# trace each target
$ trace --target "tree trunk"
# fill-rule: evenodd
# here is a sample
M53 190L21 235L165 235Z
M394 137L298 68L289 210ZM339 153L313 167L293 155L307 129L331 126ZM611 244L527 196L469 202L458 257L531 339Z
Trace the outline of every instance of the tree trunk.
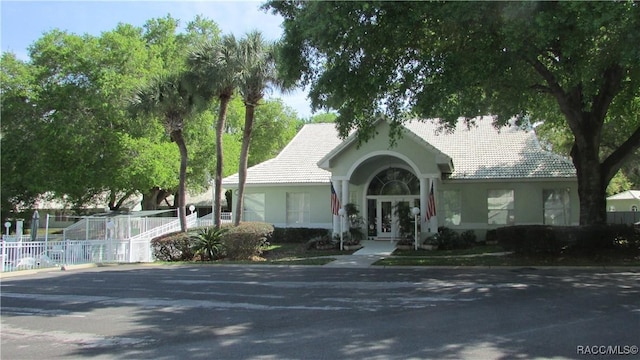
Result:
M604 179L597 150L589 149L585 149L579 150L575 144L572 153L572 157L576 172L578 183L578 193L580 204L580 212L579 219L580 225L601 224L606 224L606 188L609 181Z
M223 135L226 118L227 107L230 100L230 96L220 96L220 106L217 124L216 127L216 169L214 191L214 223L216 228L221 228L221 210L222 188L223 164Z
M157 187L154 187L147 192L143 194L142 203L141 202L142 210L157 210L158 206L158 201L157 201L159 193L161 192L161 189Z
M175 141L179 148L181 161L180 160L179 179L179 183L177 195L177 201L175 205L179 212L179 219L182 232L187 232L186 205L185 201L186 199L186 176L188 156L186 144L183 137L181 128L173 131L171 137Z
M141 205L143 210L157 210L159 205L171 194L171 192L157 187L153 187L152 189L148 190L148 192L143 194L143 197Z
M248 161L248 157L255 110L255 105L249 104L245 104L245 120L239 166L238 177L239 175L238 191L235 214L234 215L234 225L239 225L243 215L244 191L246 181L246 177Z

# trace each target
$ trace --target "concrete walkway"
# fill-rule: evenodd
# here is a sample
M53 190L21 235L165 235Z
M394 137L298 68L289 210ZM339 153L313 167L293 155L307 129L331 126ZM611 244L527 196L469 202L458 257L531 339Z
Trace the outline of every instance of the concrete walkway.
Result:
M369 267L375 262L386 257L390 256L395 249L395 242L387 241L380 241L366 240L361 242L363 248L350 255L342 255L336 256L336 260L325 265L325 267Z

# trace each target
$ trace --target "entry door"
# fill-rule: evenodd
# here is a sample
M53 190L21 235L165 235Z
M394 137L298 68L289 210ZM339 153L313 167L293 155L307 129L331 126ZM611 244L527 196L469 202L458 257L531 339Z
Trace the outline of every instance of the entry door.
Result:
M378 200L378 209L377 213L381 215L378 222L378 237L389 238L393 237L396 232L397 223L394 218L393 209L394 202L390 201Z
M399 223L397 215L395 214L395 210L398 204L403 204L410 205L410 201L406 199L398 200L385 200L379 199L377 202L377 214L381 215L377 221L377 238L388 238L395 239L399 237Z

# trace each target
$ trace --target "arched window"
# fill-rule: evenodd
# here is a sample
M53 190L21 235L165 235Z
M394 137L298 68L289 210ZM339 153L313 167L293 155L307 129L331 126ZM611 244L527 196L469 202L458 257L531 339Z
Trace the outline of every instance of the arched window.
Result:
M633 212L637 212L638 211L638 207L636 205L632 205L631 207L631 211Z
M399 168L389 168L378 173L372 180L367 191L367 195L420 195L420 186L418 178L414 174L407 170Z

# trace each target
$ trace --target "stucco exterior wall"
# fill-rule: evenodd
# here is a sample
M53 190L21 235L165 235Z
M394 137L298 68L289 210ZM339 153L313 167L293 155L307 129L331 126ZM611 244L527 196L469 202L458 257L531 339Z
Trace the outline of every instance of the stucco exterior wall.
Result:
M461 195L461 225L446 225L455 230L476 230L477 235L482 238L488 229L500 227L505 225L494 225L488 223L488 205L487 200L489 190L514 190L514 209L515 225L544 224L544 205L543 190L569 189L570 203L570 225L577 225L579 221L579 201L576 180L530 180L506 181L480 181L474 182L468 181L462 182L450 181L452 182L442 181L438 198L442 198L442 192L448 190L459 190ZM438 213L443 215L442 203L438 203ZM445 225L441 215L439 219L439 225Z
M264 194L264 221L278 227L297 227L324 228L331 229L332 225L332 216L330 208L330 195L331 195L329 183L325 184L296 185L248 186L245 189L245 194ZM309 207L310 222L303 224L287 224L287 193L308 193L310 198ZM233 195L233 206L232 211L236 209L237 196L234 188Z
M640 211L640 200L632 199L612 199L607 201L607 211L632 211L632 206L636 206L638 211Z

